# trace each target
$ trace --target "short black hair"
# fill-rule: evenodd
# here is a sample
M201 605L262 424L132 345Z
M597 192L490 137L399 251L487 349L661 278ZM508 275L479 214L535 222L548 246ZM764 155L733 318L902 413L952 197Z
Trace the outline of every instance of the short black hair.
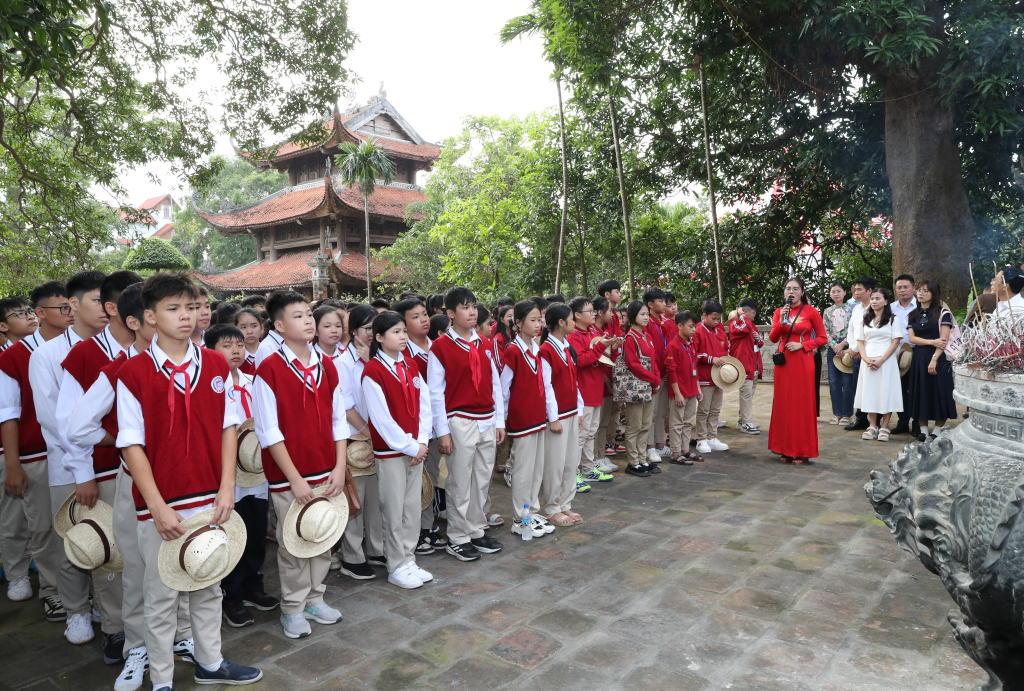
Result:
M300 303L308 304L307 298L303 295L293 291L279 291L271 295L267 300L266 307L270 320L272 324L282 317L285 308L293 304Z
M706 315L709 314L720 314L724 312L722 305L716 300L712 298L704 301L702 308L702 314Z
M38 305L41 300L56 297L67 297L68 295L64 284L57 281L50 281L39 286L32 290L29 297L31 305L34 307Z
M1011 265L1006 265L999 270L1003 273L1004 282L1010 290L1018 295L1024 287L1024 273L1018 268Z
M426 310L426 305L417 297L414 296L402 299L392 305L391 309L400 315L404 318L408 312L418 306L423 306Z
M566 301L563 295L556 293L547 295L545 299L550 303L559 303L564 304Z
M676 303L677 300L673 293L669 292L670 291L665 291L665 300L666 304Z
M651 287L646 290L643 295L642 300L644 304L649 304L657 300L665 300L666 296L665 292L656 287Z
M430 326L428 332L428 338L432 341L437 339L442 333L447 331L451 322L450 318L445 315L433 315L430 319Z
M675 322L678 326L686 323L690 321L696 323L699 319L696 314L691 311L687 310L683 310L675 316Z
M217 324L229 324L233 323L233 315L242 309L242 308L238 302L223 302L215 309L214 314Z
M266 297L261 295L251 295L243 298L240 302L242 307L253 307L257 305L266 305Z
M206 287L202 285L197 284L197 288L200 297L205 297L209 300L210 293Z
M569 306L572 311L573 315L583 312L586 305L593 305L592 299L582 296L578 296L569 301Z
M136 273L131 271L118 271L111 274L104 279L100 288L100 294L101 302L104 306L107 302L117 302L119 296L127 287L136 283L141 283L144 279Z
M374 357L382 346L376 337L384 334L392 328L399 324L406 324L403 316L394 311L387 310L375 316L372 323L372 327L370 347L370 358Z
M87 293L101 288L106 277L103 273L96 271L83 271L72 276L65 285L65 289L67 297L80 299Z
M185 295L192 300L197 300L200 294L197 286L187 274L162 272L155 274L146 280L142 288L142 299L145 309L154 310L160 301L167 298Z
M855 280L851 284L851 291L854 285L861 285L864 289L869 291L874 290L877 285L876 281L873 277L865 276Z
M6 318L10 313L23 308L31 308L32 306L28 300L19 296L13 296L0 299L0 321Z
M445 307L445 298L444 294L437 293L432 295L427 299L426 304L429 316L433 316L439 310L444 311Z
M627 305L626 310L628 321L630 325L635 325L638 314L647 304L638 300L634 300Z
M606 293L616 290L621 290L621 284L617 281L613 279L608 279L601 282L598 287L597 290L598 295L604 297Z
M477 317L477 326L479 326L487 321L487 319L491 318L490 308L488 308L486 304L482 302L477 302L476 307L478 312Z
M600 297L595 297L592 301L593 308L597 313L601 313L606 311L610 307L610 302L607 298L599 296Z
M145 307L143 303L142 294L143 283L135 283L123 289L117 299L118 316L128 329L127 317L135 317L141 323L143 323Z
M739 301L738 307L743 308L749 308L754 310L755 312L759 309L758 304L753 298L744 298Z
M388 301L381 298L378 298L373 300L369 305L375 309L390 310L390 304Z
M204 344L209 349L214 349L220 341L233 338L244 342L244 337L241 331L234 325L225 323L221 323L210 327L204 334Z
M894 281L894 285L901 280L909 281L912 286L916 284L914 277L912 275L904 273L896 277Z
M264 319L262 319L258 311L251 307L242 307L233 313L231 317L231 323L237 326L238 322L243 315L248 315L252 316L262 325Z
M475 305L476 299L473 293L469 288L459 286L449 289L444 296L444 306L446 310L456 311L459 305Z
M499 297L496 302L496 307L509 306L514 306L515 300L511 296L505 295L506 296Z
M529 301L533 302L540 311L544 312L549 306L552 303L544 297L537 295L528 298Z

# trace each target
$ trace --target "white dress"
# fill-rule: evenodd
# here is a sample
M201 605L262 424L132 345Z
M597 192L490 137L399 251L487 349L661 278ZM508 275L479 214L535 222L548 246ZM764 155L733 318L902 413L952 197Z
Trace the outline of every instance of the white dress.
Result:
M902 391L897 357L895 352L876 370L872 370L862 362L860 367L855 396L854 407L865 413L873 413L882 414L903 411ZM901 320L893 316L888 324L878 327L868 325L861 327L859 335L864 342L866 354L868 358L881 357L891 345L893 339L901 339L903 335Z

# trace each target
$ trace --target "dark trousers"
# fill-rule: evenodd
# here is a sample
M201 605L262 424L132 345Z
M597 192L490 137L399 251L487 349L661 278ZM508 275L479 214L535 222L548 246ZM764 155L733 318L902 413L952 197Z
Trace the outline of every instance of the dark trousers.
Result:
M266 538L268 522L268 500L250 496L246 496L236 503L234 509L241 517L246 527L247 535L242 558L228 576L221 583L224 603L239 602L248 594L260 592L264 592L263 577L261 570L264 563L266 548Z
M916 435L920 433L920 429L918 421L910 421L910 411L912 407L910 403L910 371L906 375L901 377L901 385L903 405L903 411L897 414L898 426L909 426L912 434Z
M855 397L857 388L859 381L859 371L862 361L860 358L855 358L852 365L853 395ZM860 422L866 419L867 415L857 408L855 422Z
M815 350L814 355L814 362L815 372L814 381L816 405L816 416L820 416L820 388L822 368L822 357L821 348Z

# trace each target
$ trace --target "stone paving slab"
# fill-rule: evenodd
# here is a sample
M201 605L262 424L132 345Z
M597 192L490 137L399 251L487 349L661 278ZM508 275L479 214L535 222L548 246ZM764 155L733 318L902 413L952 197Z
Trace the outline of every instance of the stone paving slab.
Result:
M880 691L897 686L906 691L966 691L985 679L952 638L945 613L954 606L938 579L896 545L883 525L874 519L862 488L871 469L884 468L908 437L893 437L895 443L868 442L827 423L819 424L821 458L809 467L782 466L766 448L772 389L768 384L756 394L755 419L765 431L759 436L740 435L734 428L737 396L727 396L724 417L732 422L719 436L733 448L698 467L663 465L663 474L641 480L620 474L573 502L586 521L529 543L513 538L506 528L491 531L507 545L504 551L467 565L441 553L418 559L437 579L415 592L392 587L381 569L375 581L357 582L333 572L328 578L327 602L343 611L344 622L332 627L315 625L309 638L290 641L281 634L277 612L255 612L256 626L223 630L224 654L237 662L261 665L267 676L255 687L275 691L418 691L506 689L687 691L691 690ZM103 665L98 642L75 648L62 639L63 626L45 622L38 602L11 603L0 595L0 691L88 691L111 688L119 669ZM177 665L174 689L194 689L191 665ZM509 506L509 491L497 476L491 486L494 507ZM268 590L277 590L273 544L265 568ZM822 388L822 411L830 410L826 388Z

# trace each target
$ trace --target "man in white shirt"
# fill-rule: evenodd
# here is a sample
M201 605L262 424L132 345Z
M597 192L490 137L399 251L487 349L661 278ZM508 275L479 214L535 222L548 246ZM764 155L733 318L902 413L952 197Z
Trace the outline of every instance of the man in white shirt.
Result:
M855 391L858 381L861 361L858 349L858 341L863 339L863 322L865 311L868 307L871 292L877 285L875 279L871 277L863 277L851 283L851 290L855 303L851 312L847 339L853 356L852 372ZM868 429L868 420L866 415L858 410L855 419L845 426L843 430L850 431Z
M914 277L908 274L900 274L894 282L895 298L890 304L890 308L894 316L899 319L903 335L899 345L909 344L908 323L908 314L918 307L914 296L915 288ZM909 433L915 436L920 433L918 423L910 420L910 406L908 405L910 393L909 384L910 377L909 369L906 375L901 376L901 387L904 404L902 412L897 413L898 423L889 434L902 434Z
M996 314L998 318L1006 318L1010 317L1019 322L1024 320L1024 299L1021 295L1021 291L1024 287L1024 273L1015 267L1009 265L1002 268L996 277L995 283L997 298L998 298Z

